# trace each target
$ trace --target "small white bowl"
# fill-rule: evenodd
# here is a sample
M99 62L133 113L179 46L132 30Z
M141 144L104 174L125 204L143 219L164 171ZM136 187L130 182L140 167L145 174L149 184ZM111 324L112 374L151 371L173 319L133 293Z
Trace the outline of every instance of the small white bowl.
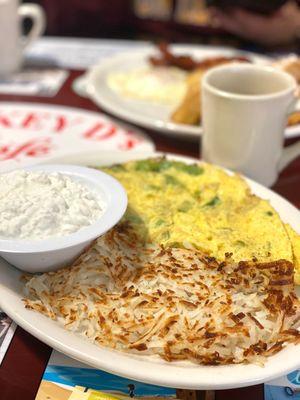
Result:
M117 180L103 172L94 169L72 165L36 165L38 166L25 167L24 170L29 171L37 171L49 173L58 172L68 176L72 179L78 181L99 195L106 205L105 211L94 223L71 234L65 236L49 238L39 240L15 239L0 239L0 255L11 264L22 270L33 273L38 272L44 272L54 270L69 264L73 261L98 237L105 233L119 222L126 210L127 204L127 195L124 188Z

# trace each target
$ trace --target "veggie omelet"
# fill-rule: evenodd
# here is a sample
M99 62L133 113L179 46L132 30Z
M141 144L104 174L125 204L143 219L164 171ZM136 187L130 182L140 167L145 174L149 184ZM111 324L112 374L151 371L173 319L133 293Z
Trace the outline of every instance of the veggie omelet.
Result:
M246 182L237 175L230 175L218 167L207 164L195 164L189 165L182 162L168 160L163 158L134 161L102 169L119 180L127 190L129 205L123 220L129 221L141 240L172 247L189 248L197 248L209 256L214 257L218 260L224 260L226 254L231 253L234 261L256 260L266 262L284 259L293 262L297 269L296 282L300 283L300 238L289 226L285 226L277 213L268 202L252 194Z

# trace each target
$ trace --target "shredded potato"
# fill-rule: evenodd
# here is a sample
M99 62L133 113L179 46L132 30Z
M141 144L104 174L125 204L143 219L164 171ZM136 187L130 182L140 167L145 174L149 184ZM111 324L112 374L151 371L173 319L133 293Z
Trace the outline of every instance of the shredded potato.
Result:
M140 244L129 226L123 223L98 239L90 249L80 257L72 267L27 278L25 306L40 312L64 325L66 329L82 335L98 344L126 352L150 355L156 354L168 361L187 359L196 363L217 365L221 364L251 362L262 364L266 357L279 351L288 343L299 343L300 335L297 329L300 313L299 302L294 292L292 263L284 260L269 263L247 262L234 263L228 253L224 262L218 262L193 249L165 248L159 245Z

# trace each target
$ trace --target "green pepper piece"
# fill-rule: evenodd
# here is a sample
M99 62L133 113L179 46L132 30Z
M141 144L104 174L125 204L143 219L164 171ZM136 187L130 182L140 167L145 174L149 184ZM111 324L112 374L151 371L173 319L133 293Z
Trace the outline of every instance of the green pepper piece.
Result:
M167 185L180 186L182 187L183 186L181 182L176 178L171 175L166 174L165 176L164 174L165 181Z
M165 222L165 221L161 219L160 219L156 221L155 226L158 227L166 223Z
M177 210L180 212L184 212L184 213L188 211L192 208L192 203L186 200L187 201L185 201L179 206Z
M202 207L212 207L218 205L221 201L219 197L217 196L215 196L215 197L210 200L210 201L203 205L205 206Z
M180 169L184 172L190 175L196 176L200 175L204 173L204 169L198 165L194 164L189 165L187 164L182 164L182 166L178 169Z

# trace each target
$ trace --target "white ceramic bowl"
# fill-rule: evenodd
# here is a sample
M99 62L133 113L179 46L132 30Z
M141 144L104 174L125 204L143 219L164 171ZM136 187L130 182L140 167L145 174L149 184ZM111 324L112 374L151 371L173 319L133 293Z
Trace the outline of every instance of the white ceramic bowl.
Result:
M91 244L93 240L102 235L118 223L125 211L127 206L127 195L122 185L114 178L100 171L89 168L70 165L40 165L23 168L28 171L57 172L62 173L90 188L93 192L99 194L106 205L104 213L91 225L83 228L76 232L62 237L56 237L38 240L16 239L0 239L0 255L10 263L22 270L33 273L38 272L44 272L57 269L70 263L77 257Z

